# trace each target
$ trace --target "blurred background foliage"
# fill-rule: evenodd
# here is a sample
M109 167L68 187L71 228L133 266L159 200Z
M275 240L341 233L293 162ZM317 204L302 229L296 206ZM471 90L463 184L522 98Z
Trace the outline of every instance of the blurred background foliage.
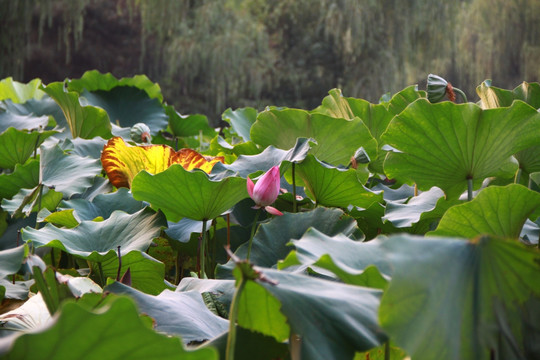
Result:
M489 77L497 87L513 88L523 81L540 81L540 0L290 0L0 0L0 78L11 76L24 83L39 76L45 83L81 76L86 70L96 69L122 77L143 73L159 83L166 99L182 113L204 113L216 126L224 109L248 106L259 108L269 105L315 108L331 88L340 87L345 95L362 98L375 102L386 92L395 92L413 83L423 87L428 73L437 73L462 89L474 100L474 88Z

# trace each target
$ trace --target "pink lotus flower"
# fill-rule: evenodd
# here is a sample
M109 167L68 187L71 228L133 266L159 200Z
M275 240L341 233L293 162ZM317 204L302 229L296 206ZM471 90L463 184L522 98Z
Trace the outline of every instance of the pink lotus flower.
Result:
M250 197L255 201L255 209L262 208L271 214L280 216L284 214L270 205L275 202L279 194L280 188L280 172L278 166L274 166L259 179L255 185L249 177L247 179L247 190Z

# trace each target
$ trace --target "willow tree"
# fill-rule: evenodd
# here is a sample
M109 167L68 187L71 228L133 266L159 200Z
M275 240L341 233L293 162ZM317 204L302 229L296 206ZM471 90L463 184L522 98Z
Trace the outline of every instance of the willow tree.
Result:
M305 107L315 107L330 88L341 87L345 95L377 101L383 93L396 91L408 85L417 83L423 86L427 73L438 73L473 96L475 86L487 78L492 78L496 86L512 88L522 81L540 81L540 71L537 60L540 55L540 0L445 0L294 0L116 0L116 11L140 29L138 68L130 69L132 73L145 73L161 85L166 98L184 113L201 112L211 116L215 123L227 107L278 105ZM57 46L65 52L67 63L78 47L93 46L85 43L84 19L88 9L99 11L107 0L0 0L0 77L12 76L21 79L25 60L32 46L38 46L43 29L54 29L58 34Z

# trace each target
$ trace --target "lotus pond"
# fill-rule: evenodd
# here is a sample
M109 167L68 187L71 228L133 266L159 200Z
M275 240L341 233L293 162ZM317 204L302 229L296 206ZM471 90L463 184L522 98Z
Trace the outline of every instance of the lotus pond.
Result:
M260 112L252 108L226 109L221 118L229 125L215 130L203 114L183 115L165 101L158 85L143 75L120 79L91 70L79 78L44 85L38 78L24 85L9 78L0 81L0 359L322 359L540 359L540 111L540 84L524 82L512 90L500 89L486 81L477 87L477 100L470 102L458 91L459 104L446 80L429 75L427 93L414 86L383 96L378 104L342 95L340 89L332 89L317 108L309 110L269 106Z

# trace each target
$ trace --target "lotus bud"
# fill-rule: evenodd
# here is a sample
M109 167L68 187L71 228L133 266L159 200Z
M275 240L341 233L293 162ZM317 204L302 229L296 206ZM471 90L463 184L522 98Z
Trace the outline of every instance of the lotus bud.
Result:
M441 77L433 74L429 74L427 81L427 88L428 100L432 103L436 103L442 101L446 95L450 101L455 102L456 96L454 90L459 93L462 97L464 102L467 102L467 99L464 93L459 89L452 86L451 84Z
M130 130L130 139L137 143L141 143L150 144L151 142L150 128L145 124L143 123L136 123Z
M270 206L278 197L280 189L280 175L279 166L274 166L259 179L255 185L249 177L247 179L247 189L249 196L255 201L255 208L262 208L274 215L283 215L280 211Z

